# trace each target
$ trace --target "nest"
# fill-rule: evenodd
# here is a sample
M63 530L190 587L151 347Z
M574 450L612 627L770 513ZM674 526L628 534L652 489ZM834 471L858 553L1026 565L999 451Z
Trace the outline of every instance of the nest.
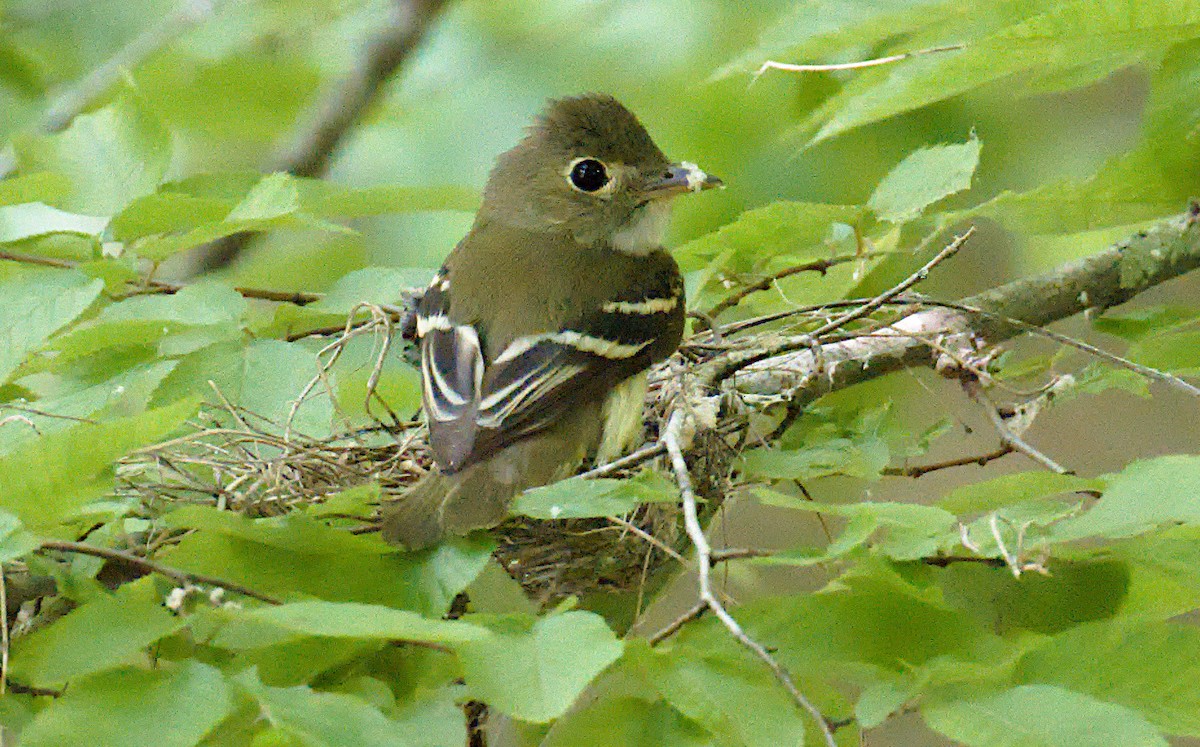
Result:
M161 513L165 506L183 503L209 505L254 517L274 516L325 501L348 488L374 483L380 485L381 501L402 500L405 492L432 468L424 427L414 423L369 429L338 438L318 439L295 433L280 435L280 426L241 408L206 408L190 426L187 435L136 452L123 462L119 471L119 495L139 499L149 517ZM542 521L515 516L492 531L497 540L496 559L533 601L551 605L570 595L587 596L599 593L642 594L656 585L660 570L682 558L685 541L676 505L652 503L625 517ZM711 434L690 456L710 512L719 505L732 452L721 437ZM378 510L371 516L338 516L339 523L356 534L378 531ZM146 538L149 548L172 542L172 534Z

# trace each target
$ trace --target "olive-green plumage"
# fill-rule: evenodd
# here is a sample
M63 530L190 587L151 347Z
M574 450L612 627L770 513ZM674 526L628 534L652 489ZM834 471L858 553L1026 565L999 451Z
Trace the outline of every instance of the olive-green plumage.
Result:
M609 96L591 95L554 101L518 145L500 157L490 177L472 230L452 251L418 307L426 413L437 469L384 514L384 538L413 549L437 543L447 532L461 533L499 523L517 492L571 475L582 459L603 447L602 459L614 458L640 431L645 368L673 353L682 336L684 316L683 284L677 266L661 245L671 196L720 184L691 165L672 165L629 111Z

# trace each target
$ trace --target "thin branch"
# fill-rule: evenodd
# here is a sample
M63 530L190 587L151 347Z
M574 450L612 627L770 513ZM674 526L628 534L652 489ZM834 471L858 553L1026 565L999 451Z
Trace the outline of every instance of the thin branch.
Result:
M282 604L280 600L239 584L208 575L179 570L125 551L78 542L66 541L46 541L41 544L40 549L44 551L54 551L74 553L123 562L150 573L156 573L181 583L201 584L221 588L274 605Z
M1073 348L1114 365L1167 385L1193 396L1200 396L1200 387L1195 386L1175 375L1134 362L1098 347L1061 333L1056 332L1045 327L1029 324L1020 320L987 311L961 303L931 301L924 303L994 318L998 321L1018 327L1024 332L1043 337Z
M973 226L958 236L918 270L893 287L864 304L833 319L808 333L759 350L737 352L724 357L709 365L710 370L700 377L705 384L714 384L750 365L784 353L802 348L812 348L821 337L866 316L887 304L927 277L932 269L954 255L973 234L975 230Z
M317 107L311 119L297 130L292 140L275 158L269 171L285 171L297 176L314 177L325 174L333 155L349 133L379 97L387 82L418 46L447 0L393 0L388 22L367 45L359 62ZM245 248L253 234L244 231L211 243L203 252L202 270L213 270L229 265Z
M0 624L0 697L6 693L8 677L10 646L10 634L8 617L7 582L2 565L0 565L0 613L4 617Z
M763 63L753 76L752 82L757 79L768 70L778 70L790 72L829 72L855 70L890 64L921 56L964 49L967 45L959 43L907 52L883 57L845 63L821 64L801 64L785 63L769 60Z
M733 560L769 557L775 554L773 551L769 550L753 548L728 548L720 550L714 550L710 552L710 563L714 564Z
M323 294L298 291L285 291L239 286L233 289L246 298L303 306L319 301ZM0 259L25 264L62 269L72 269L80 266L77 261L33 255L9 251L0 250ZM159 294L172 295L184 289L188 285L142 278L130 282L138 287L127 295L148 295Z
M692 607L648 639L648 643L652 647L656 646L668 638L672 636L687 624L702 617L709 609L708 605L703 601L698 601Z
M956 458L935 463L897 468L886 468L880 473L884 475L908 477L916 479L935 471L961 466L972 465L984 466L989 463L1017 451L1011 444L1006 443L995 450L982 455Z
M747 297L755 293L771 289L777 281L793 275L808 272L816 272L824 275L832 268L838 265L858 260L869 259L888 254L888 252L859 252L853 254L839 255L792 266L767 276L760 280L744 287L720 301L705 313L713 319L722 313L736 306Z
M1020 279L960 301L955 307L971 307L975 312L939 307L935 301L889 326L851 338L821 345L820 386L816 386L818 365L813 352L798 345L792 350L770 356L736 372L736 387L745 394L778 395L785 392L799 406L804 406L827 392L840 390L905 368L938 366L940 355L926 343L936 339L944 348L960 347L971 354L981 346L994 344L1093 308L1109 308L1124 303L1145 290L1200 267L1200 222L1190 213L1120 243L1107 250L1066 265L1043 275ZM713 363L728 365L723 355Z
M771 654L765 647L749 636L718 599L712 588L711 579L712 550L698 516L697 500L681 445L681 434L685 425L685 417L682 409L676 409L671 415L662 438L681 494L686 532L696 551L697 563L698 593L700 600L722 623L732 636L767 665L775 677L791 696L795 703L814 719L822 732L828 747L836 747L834 736L824 715L796 686L790 674Z
M938 555L920 559L921 562L930 566L943 568L953 564L962 563L969 563L980 564L994 568L1005 568L1007 564L1003 558L968 555Z
M0 260L4 260L33 265L49 267L60 269L71 269L78 265L73 261L0 250Z
M982 406L989 420L997 431L1003 443L1007 444L1049 470L1059 474L1070 474L1071 472L1023 439L1021 435L1008 425L1001 416L997 405L983 390L978 390L972 396Z
M594 468L581 474L581 478L590 479L605 477L641 464L654 458L666 452L665 445L659 440L625 456Z

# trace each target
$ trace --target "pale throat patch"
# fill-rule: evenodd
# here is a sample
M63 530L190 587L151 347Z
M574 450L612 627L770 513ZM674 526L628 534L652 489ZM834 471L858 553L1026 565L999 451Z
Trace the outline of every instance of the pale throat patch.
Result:
M637 216L628 224L612 235L612 246L619 251L636 256L648 254L662 246L670 222L671 199L655 199L639 210Z

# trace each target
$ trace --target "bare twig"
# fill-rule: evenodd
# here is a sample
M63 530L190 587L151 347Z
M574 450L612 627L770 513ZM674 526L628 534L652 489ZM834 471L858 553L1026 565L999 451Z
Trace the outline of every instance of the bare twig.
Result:
M813 348L815 341L819 341L821 337L865 316L884 306L927 277L932 269L955 254L974 233L975 228L971 227L945 247L923 266L898 284L863 304L831 320L808 333L762 349L731 353L709 365L708 371L701 375L701 379L705 384L712 385L750 365L784 353L802 348Z
M821 345L822 371L820 388L813 385L817 366L813 352L800 345L737 371L736 386L743 394L779 396L781 392L801 407L831 390L838 390L906 368L937 365L940 354L930 348L926 340L939 340L944 346L994 344L1091 308L1108 308L1123 303L1147 289L1200 267L1200 223L1186 215L1125 240L1105 251L1084 258L1042 275L1018 280L965 299L955 305L976 309L973 313L953 308L939 308L937 302L925 302L926 307L885 328ZM722 355L713 362L729 365Z
M774 551L754 548L729 548L720 550L714 550L710 552L710 563L714 564L733 560L769 557L773 555Z
M715 614L732 636L765 663L798 706L808 713L816 722L823 734L828 747L836 747L834 736L824 715L796 686L790 674L763 645L752 639L725 608L712 589L711 578L712 550L698 516L697 500L681 445L681 434L685 426L685 413L678 407L671 415L662 438L681 494L686 532L696 551L697 561L698 593L701 603Z
M297 291L285 291L239 286L233 289L245 298L304 306L322 299L322 294ZM25 264L63 269L72 269L78 267L79 263L75 261L0 250L0 259ZM177 293L187 285L143 278L131 282L136 288L130 291L129 296L161 294L170 295Z
M907 52L883 57L845 63L821 64L801 64L785 63L769 60L763 63L753 76L752 82L769 70L778 70L790 72L831 72L863 69L898 62L920 56L964 49L966 45L959 43Z
M1001 416L995 402L981 390L977 394L976 398L983 407L985 413L997 431L1003 443L1007 444L1049 470L1061 474L1071 473L1048 456L1028 443L1012 428L1007 424Z
M0 614L4 615L0 625L0 696L5 695L7 685L9 664L10 642L10 634L8 618L7 589L7 581L1 564L0 567Z
M705 601L699 601L689 609L648 639L650 647L656 646L679 631L688 623L700 618L710 609Z
M193 573L173 568L128 552L79 542L65 541L46 541L41 544L40 549L44 551L54 551L74 553L122 562L151 573L156 573L181 583L189 582L221 588L274 605L281 604L281 601L242 585L205 574Z
M641 464L666 452L665 446L659 441L641 448L625 456L594 468L582 474L581 477L588 479L606 477Z
M1011 444L1006 443L995 450L982 455L956 458L935 463L897 468L885 468L880 474L891 476L898 476L918 478L935 471L961 466L972 465L982 466L1017 451Z
M755 293L771 289L778 280L797 274L808 272L817 272L823 275L836 266L849 262L881 256L887 252L861 252L852 254L840 255L792 266L767 276L756 282L742 288L726 297L705 312L708 316L714 319L722 313L736 306L747 297Z

